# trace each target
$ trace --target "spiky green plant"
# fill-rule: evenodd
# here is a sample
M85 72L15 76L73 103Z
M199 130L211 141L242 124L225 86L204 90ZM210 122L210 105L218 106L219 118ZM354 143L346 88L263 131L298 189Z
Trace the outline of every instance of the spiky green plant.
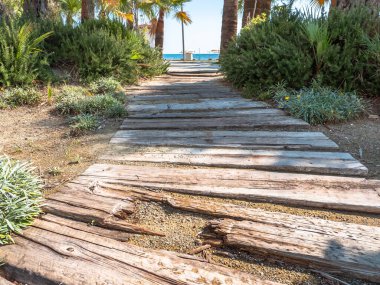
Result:
M4 157L0 157L0 245L6 244L12 242L11 233L19 233L23 229L31 224L34 218L40 214L40 206L42 202L41 181L33 172L33 169L29 163L23 162L15 161L3 156Z
M37 78L39 74L41 65L46 64L46 58L40 55L42 51L39 47L44 40L51 35L51 32L45 33L36 37L33 33L32 26L29 24L20 25L11 19L7 20L3 19L2 24L0 24L0 85L11 86L11 85L28 84Z

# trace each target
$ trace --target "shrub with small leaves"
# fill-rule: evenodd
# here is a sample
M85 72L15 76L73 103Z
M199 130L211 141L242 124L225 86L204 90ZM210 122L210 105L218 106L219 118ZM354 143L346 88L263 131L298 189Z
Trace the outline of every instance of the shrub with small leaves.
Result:
M41 180L33 174L33 169L30 164L12 160L7 157L0 157L0 245L3 245L12 242L11 233L20 233L22 229L23 229L32 223L33 219L40 214L40 205L42 201L42 194L41 190L42 186Z
M9 106L13 107L18 106L27 105L31 106L36 105L42 101L42 96L40 92L33 88L26 88L16 87L18 88L13 88L7 89L4 93L2 101L8 105Z
M312 125L321 124L329 122L342 122L357 118L359 116L365 111L366 106L362 99L353 92L344 92L325 87L321 87L314 82L310 88L304 88L298 91L293 90L289 91L284 88L279 88L275 94L274 98L280 108L283 108L289 112L293 116L304 120Z
M95 94L101 94L114 93L117 91L121 90L121 83L112 77L104 77L95 81L90 84L90 91Z
M99 125L98 119L96 116L89 114L81 114L83 115L79 115L72 118L72 122L70 126L70 135L74 136L78 136L83 135L89 132L89 131L93 131L96 130Z

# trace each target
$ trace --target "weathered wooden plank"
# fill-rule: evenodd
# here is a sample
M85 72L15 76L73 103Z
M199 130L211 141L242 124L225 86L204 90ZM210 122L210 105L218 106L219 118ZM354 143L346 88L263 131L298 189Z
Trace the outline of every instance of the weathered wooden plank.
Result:
M190 93L186 93L181 95L177 94L153 94L143 95L145 94L137 95L129 95L127 98L129 102L155 102L159 102L173 100L173 101L178 100L178 101L182 100L187 101L185 100L206 99L206 98L213 99L231 99L233 98L242 100L238 94L227 92L223 93L210 93L206 94L202 93L196 93L192 94Z
M257 120L267 117L281 116L282 117L287 116L287 114L281 110L275 109L262 109L254 108L252 109L237 109L219 110L186 112L169 112L165 111L155 112L137 112L130 114L129 118L157 119L160 118L215 118L236 117L240 117L249 116L252 120L254 116Z
M193 256L164 251L143 249L132 245L123 243L76 229L46 221L37 220L32 228L25 231L23 235L15 238L16 244L2 249L0 256L5 263L3 270L12 278L20 282L24 282L31 285L64 284L78 285L91 284L124 284L133 285L148 284L271 284L276 284L271 282L261 280L245 273L219 266L210 264L199 258Z
M172 192L219 197L285 204L295 206L304 206L370 213L380 213L380 181L360 178L342 177L270 172L240 169L196 168L188 168L184 169L159 166L143 166L96 164L85 171L83 175L73 182L91 186L97 183L106 183L107 187L121 187L124 191L130 187L142 187L152 189L159 189Z
M54 223L58 226L64 226L85 232L93 234L100 236L105 237L124 242L128 241L131 235L131 234L123 231L119 231L114 229L108 229L96 226L97 225L88 224L76 221L61 217L50 214L45 214L40 217L40 219ZM120 199L125 199L125 196ZM84 191L78 191L79 193Z
M144 234L162 236L163 234L151 230L138 225L133 224L125 221L112 214L93 208L90 204L86 204L86 207L81 207L85 205L79 203L77 204L67 203L62 201L47 199L46 205L45 203L42 208L44 212L70 219L91 224L108 229L114 229L120 231L131 233Z
M259 102L239 100L234 100L230 99L226 100L200 99L199 101L194 103L173 103L149 105L145 104L130 104L126 107L128 112L141 112L164 111L169 111L192 110L207 110L230 109L234 108L236 109L261 108L268 107L268 104L263 102Z
M227 97L217 98L202 98L190 96L182 96L178 95L180 96L175 96L178 98L173 98L173 96L170 96L166 98L162 98L153 100L152 99L148 100L142 100L142 98L138 98L141 100L135 100L136 96L132 100L130 97L128 101L130 105L153 105L176 104L188 104L210 102L210 103L231 102L253 102L251 101L245 100L242 98ZM140 96L138 97L142 97L144 96Z
M257 150L226 148L192 148L170 147L145 147L134 149L120 145L115 145L113 148L100 157L103 159L118 161L160 162L176 164L186 164L208 166L246 168L300 172L320 173L327 174L364 175L368 174L368 169L348 153L332 152L298 151L276 150Z
M316 132L281 132L259 131L178 131L130 130L128 131L118 131L111 140L111 143L119 143L135 145L147 145L168 146L172 145L194 147L211 147L254 148L269 148L322 149L338 149L337 145L322 133Z
M327 272L342 274L375 282L380 282L380 228L346 223L329 221L315 218L268 212L256 213L253 221L240 221L225 219L212 221L211 226L216 234L222 237L225 245L239 248L255 253L261 253L266 255L282 257L286 260L309 267L321 269Z
M244 117L210 118L168 119L125 119L120 129L124 130L131 129L129 130L138 129L148 129L152 130L159 129L192 130L208 129L219 130L224 130L231 129L235 130L244 129L276 128L289 127L307 127L310 125L303 121L286 116L275 116L268 118L268 117L260 119L256 118Z

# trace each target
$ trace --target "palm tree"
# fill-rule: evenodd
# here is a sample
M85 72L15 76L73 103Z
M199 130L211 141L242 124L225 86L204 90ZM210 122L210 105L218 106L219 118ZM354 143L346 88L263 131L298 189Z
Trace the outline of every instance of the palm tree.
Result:
M61 0L61 6L64 13L66 17L66 21L67 25L72 26L74 17L79 14L79 13L81 9L81 1L79 0Z
M237 31L238 17L238 0L224 0L223 15L222 22L221 39L221 43L220 50L223 51L228 45L232 38L233 39L236 35Z
M151 35L155 37L155 47L156 47L162 50L164 41L164 33L165 19L166 15L173 12L175 18L186 25L191 23L192 21L188 13L181 10L181 5L191 0L153 0L141 3L139 7L151 21Z
M94 0L82 0L81 11L81 21L83 22L89 19L94 19L95 15L95 5Z

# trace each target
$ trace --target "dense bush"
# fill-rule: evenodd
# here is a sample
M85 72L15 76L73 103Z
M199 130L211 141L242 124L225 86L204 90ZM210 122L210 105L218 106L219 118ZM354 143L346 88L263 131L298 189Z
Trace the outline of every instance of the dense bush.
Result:
M242 30L239 36L230 45L221 58L221 65L226 77L238 87L244 87L248 91L258 94L279 82L285 81L290 88L298 89L311 83L313 79L317 79L324 85L330 86L348 91L356 90L362 93L374 95L380 94L380 38L380 19L372 14L364 8L348 11L333 11L328 15L319 18L293 10L289 7L274 8L269 19L254 19L250 25Z
M10 234L13 232L18 233L24 228L32 223L33 219L40 213L40 204L42 201L41 182L34 174L29 164L13 161L5 157L0 157L0 245L6 244L12 241Z
M78 74L80 79L90 82L99 78L112 76L121 81L127 83L133 83L140 77L148 77L158 75L165 71L167 66L162 59L161 54L158 50L152 49L142 35L123 26L120 22L107 20L92 20L84 23L74 28L67 26L60 22L46 21L40 23L38 33L40 34L50 30L55 32L52 36L45 41L44 46L45 50L51 55L50 58L52 66L71 66Z
M0 85L7 86L28 84L35 80L44 70L46 68L47 62L46 54L41 51L40 47L43 41L51 35L49 32L37 35L32 32L33 29L31 24L21 24L14 20L10 19L6 20L4 18L0 25Z
M321 87L314 82L311 87L302 89L298 91L290 91L283 88L278 88L274 93L274 98L280 108L284 108L293 116L304 120L313 125L329 122L341 122L356 118L365 111L365 105L361 99L353 92L344 92L325 87Z

